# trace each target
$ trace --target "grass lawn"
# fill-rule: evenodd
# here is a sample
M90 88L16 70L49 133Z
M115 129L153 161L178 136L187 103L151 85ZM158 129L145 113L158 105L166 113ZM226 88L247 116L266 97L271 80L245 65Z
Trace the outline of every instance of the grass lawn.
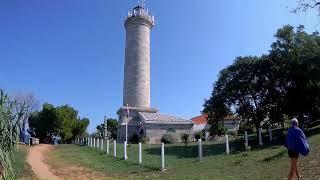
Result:
M110 154L86 147L74 145L60 145L49 155L48 162L53 168L62 168L68 166L81 166L104 173L106 176L115 178L138 179L152 178L153 179L234 179L286 179L289 168L289 160L286 149L283 146L277 145L272 146L268 145L262 149L257 148L250 151L234 151L229 155L224 155L224 145L215 143L204 143L203 148L203 161L199 162L197 158L198 153L196 144L189 144L186 148L183 144L165 145L165 162L167 170L164 173L159 171L160 165L160 145L147 145L143 145L143 166L137 165L138 159L138 150L137 145L129 145L127 150L128 154L128 161L123 161L123 145L119 144L117 147L118 158L113 158L113 148L110 149ZM320 179L320 134L311 136L309 139L311 150L309 157L300 157L300 170L306 179Z
M29 147L24 145L19 145L15 152L15 154L13 164L14 171L17 179L35 179L35 177L31 169L31 167L26 161L27 152Z

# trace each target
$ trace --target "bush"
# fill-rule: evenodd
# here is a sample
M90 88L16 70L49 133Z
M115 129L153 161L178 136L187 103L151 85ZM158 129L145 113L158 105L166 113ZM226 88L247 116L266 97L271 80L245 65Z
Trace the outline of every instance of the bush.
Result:
M181 140L185 143L183 144L187 145L189 141L189 134L185 133L182 133L181 136Z
M223 122L219 121L217 122L213 122L215 123L211 124L210 130L208 131L210 131L210 135L213 137L216 136L220 136L225 134L226 130L224 127L224 126Z
M140 141L140 139L138 135L136 134L135 134L130 138L130 142L136 144Z
M255 132L254 129L255 129L254 125L248 125L247 123L243 122L241 122L239 126L238 134L239 133L244 134L246 130L248 134L251 134Z
M140 138L140 142L144 144L150 141L148 137L144 135Z
M172 134L164 134L161 139L161 142L166 144L170 144L175 143L175 139Z
M201 131L199 131L195 133L195 138L196 140L200 139L202 135Z

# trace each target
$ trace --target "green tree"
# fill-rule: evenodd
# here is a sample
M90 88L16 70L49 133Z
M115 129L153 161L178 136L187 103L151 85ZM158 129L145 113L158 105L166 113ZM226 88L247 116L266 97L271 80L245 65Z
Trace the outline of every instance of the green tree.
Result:
M84 135L89 124L89 118L82 118L78 117L78 111L71 107L67 105L60 106L55 108L52 104L45 103L41 111L32 113L28 120L29 122L29 132L34 136L39 138L41 142L50 142L52 136L60 136L64 143L70 143L76 138Z
M299 120L303 122L303 115L305 114L315 118L320 117L320 37L318 32L310 34L306 33L303 26L299 26L296 30L291 26L287 25L277 31L276 36L276 41L272 44L269 54L258 57L238 57L233 64L225 68L220 72L209 100L205 100L203 112L208 115L209 123L217 127L219 122L225 115L231 111L239 116L249 125L254 124L256 128L260 128L262 121L269 120L269 124L281 123L284 128L284 117L300 115Z
M278 39L271 45L270 58L276 64L277 70L282 74L278 78L282 89L285 95L285 99L282 104L283 113L287 114L290 116L300 116L299 120L303 120L302 116L305 114L315 118L319 117L320 107L320 37L318 31L311 34L306 33L303 26L299 26L296 30L291 26L287 25L280 29L279 29L275 36Z
M88 118L84 118L82 119L78 118L78 111L68 105L64 105L56 108L57 110L58 122L59 120L60 125L58 133L60 137L61 137L63 142L67 143L71 143L72 141L78 137L83 136L89 124L89 120Z
M208 114L209 122L212 126L211 133L214 129L218 133L220 133L223 117L232 110L243 119L247 119L250 124L254 124L257 129L261 127L261 122L267 117L268 111L271 107L268 91L270 86L269 78L266 75L268 70L265 66L264 62L265 56L261 57L252 57L238 57L233 64L224 69L219 73L219 77L215 85L211 98L205 101L203 113Z
M56 108L51 104L46 103L44 104L43 105L42 110L39 112L34 112L30 115L28 119L29 127L29 133L33 136L38 137L41 143L42 143L50 141L51 136L54 135L58 135L58 131L61 126L61 124L58 119Z
M116 130L118 123L118 121L117 120L112 118L108 118L107 121L107 126L108 134L109 138L116 139L117 137L117 128ZM96 132L94 136L98 138L104 138L104 136L105 124L103 123L99 125L96 128Z

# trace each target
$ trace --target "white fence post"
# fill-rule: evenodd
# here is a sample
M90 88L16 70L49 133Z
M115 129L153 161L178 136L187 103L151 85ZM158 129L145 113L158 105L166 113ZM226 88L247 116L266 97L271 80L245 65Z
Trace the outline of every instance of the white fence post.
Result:
M123 143L124 147L124 160L127 160L127 141L124 141L124 145Z
M164 143L161 143L161 170L164 171L165 169L164 155Z
M101 139L101 144L100 148L101 146L101 151L105 150L104 149L104 139Z
M96 138L93 138L93 146L95 149L96 145Z
M262 130L263 129L259 128L259 145L262 146L263 145L262 138Z
M246 149L249 145L248 144L248 134L246 130L245 133L245 147Z
M199 140L198 138L198 142L199 146L198 149L199 161L202 161L202 142L201 137Z
M270 143L272 140L272 133L271 126L269 126L269 133Z
M142 164L142 153L141 142L139 142L139 164Z
M116 158L117 153L116 148L116 140L114 140L114 157Z
M109 153L109 140L107 140L107 156Z
M101 139L97 138L97 145L96 146L98 150L100 147L100 140Z
M229 146L229 142L228 135L225 135L226 151L226 153L228 156L230 151Z

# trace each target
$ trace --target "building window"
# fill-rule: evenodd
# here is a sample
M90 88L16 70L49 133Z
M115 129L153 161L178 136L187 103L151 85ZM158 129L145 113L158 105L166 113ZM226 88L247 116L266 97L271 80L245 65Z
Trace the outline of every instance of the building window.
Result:
M173 128L170 128L166 130L168 131L166 132L171 133L175 133L177 131Z

